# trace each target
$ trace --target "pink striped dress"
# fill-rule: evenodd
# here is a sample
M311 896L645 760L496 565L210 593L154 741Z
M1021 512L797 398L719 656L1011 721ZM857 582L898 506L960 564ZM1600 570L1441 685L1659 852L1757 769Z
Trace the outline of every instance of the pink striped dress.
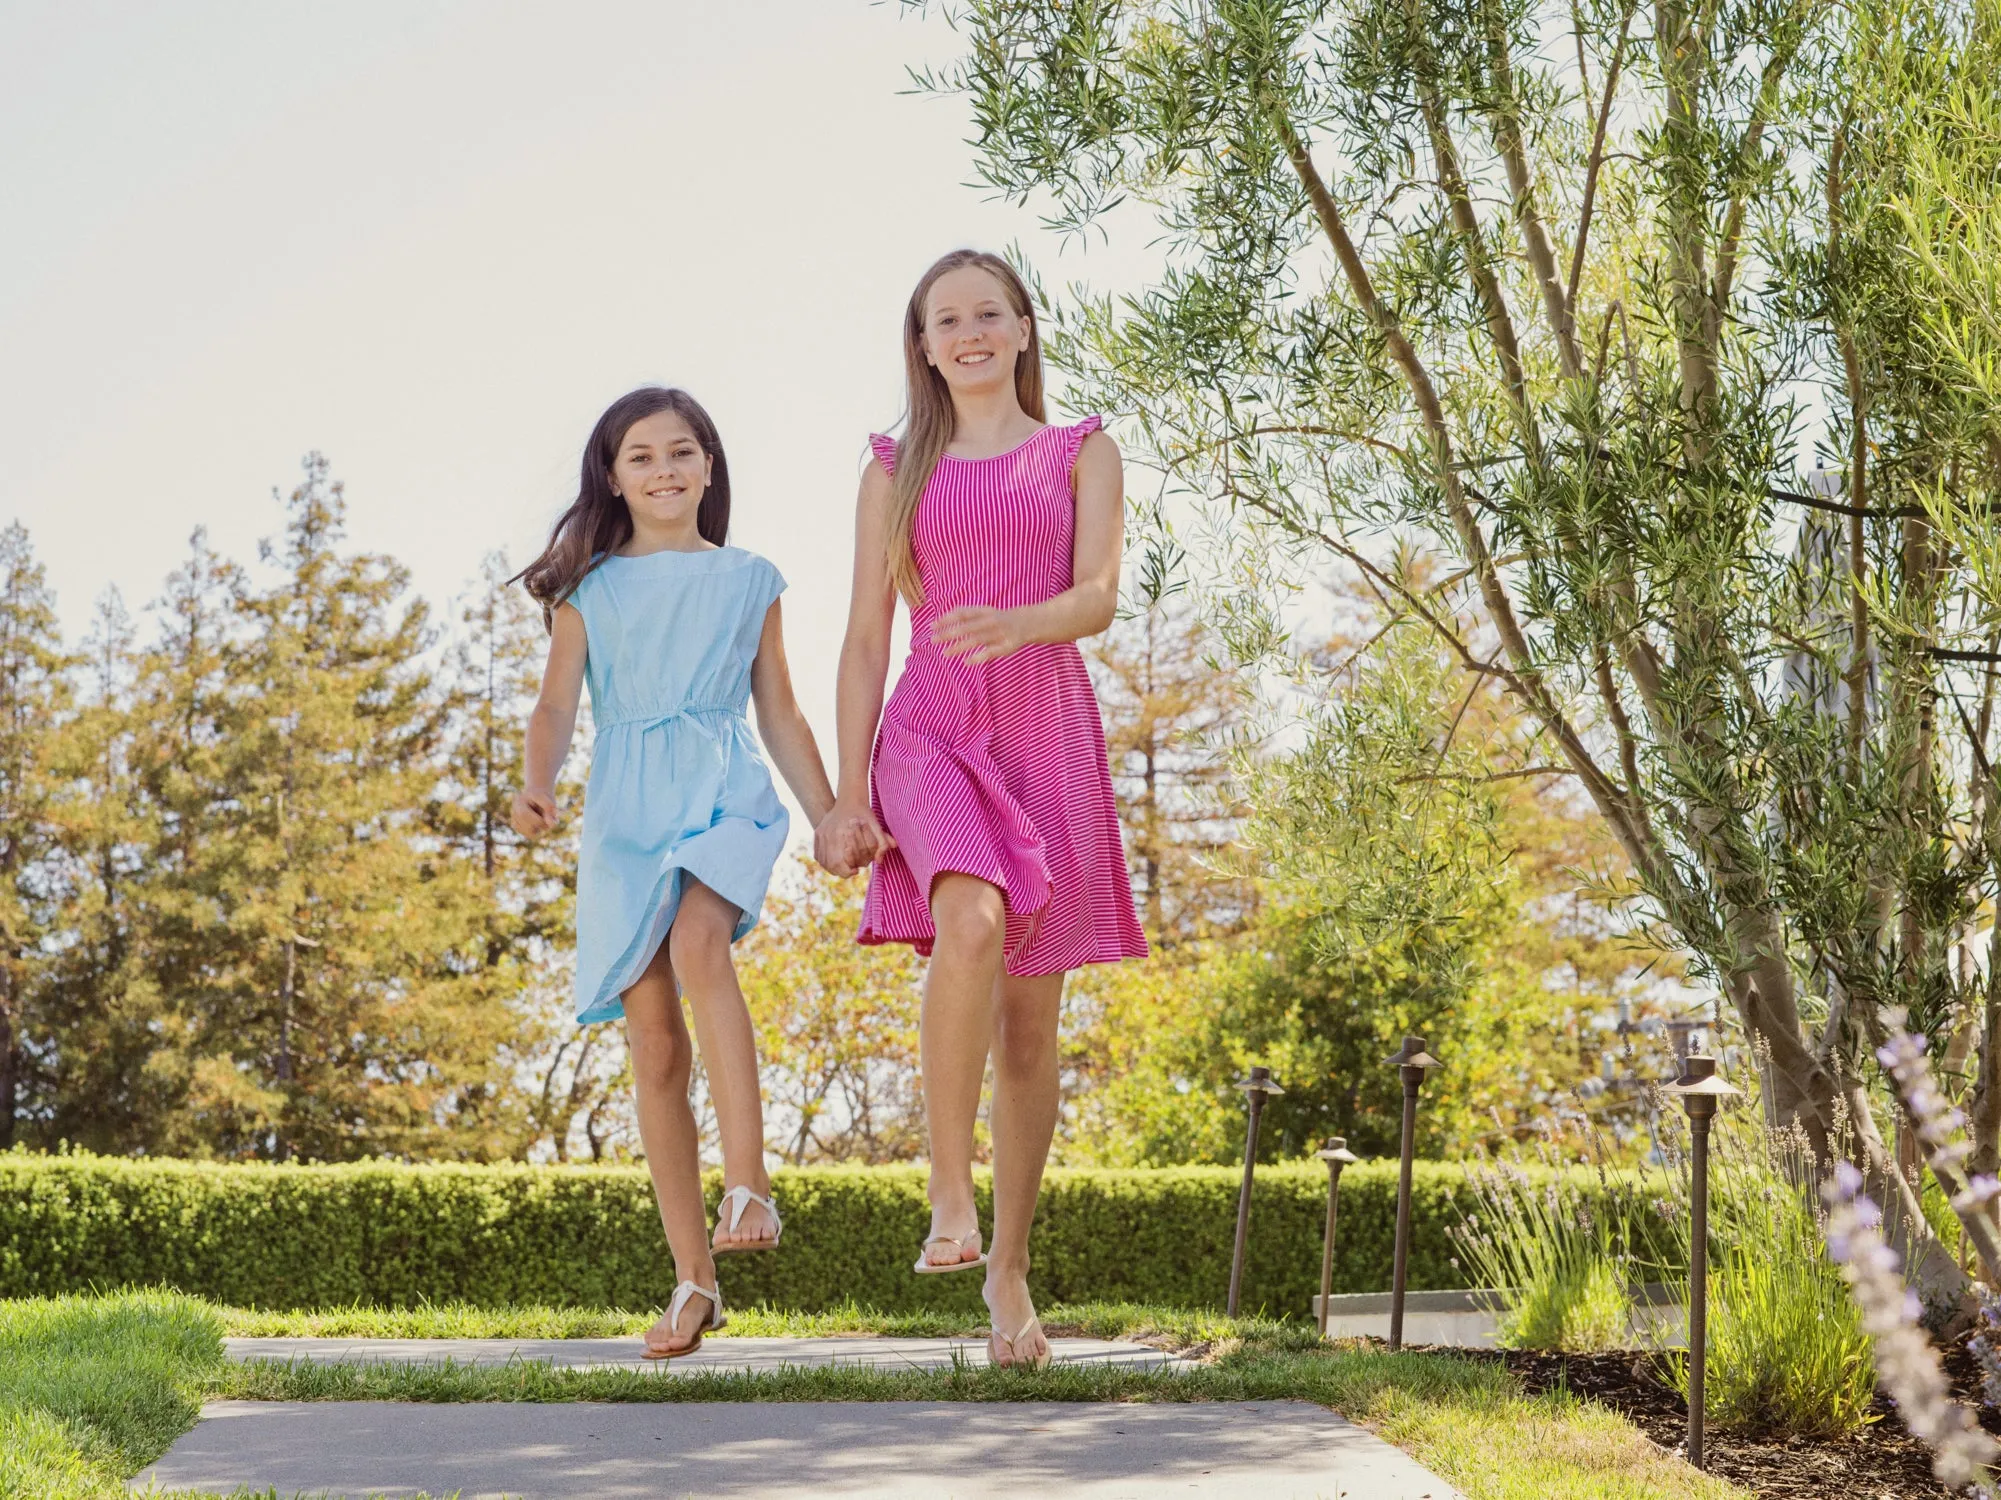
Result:
M908 942L928 956L935 936L927 898L940 872L971 874L1001 888L1006 906L1005 964L1011 976L1043 975L1147 954L1123 853L1099 709L1081 653L1075 643L1031 644L983 666L946 656L930 639L935 619L954 608L977 605L1005 608L1044 602L1072 586L1075 512L1072 472L1084 439L1102 424L1094 416L1074 426L1047 426L1009 453L986 459L941 458L914 516L913 548L926 600L913 614L911 652L883 714L872 757L872 809L899 844L872 867L858 942ZM894 473L896 442L876 434L870 444L886 471Z

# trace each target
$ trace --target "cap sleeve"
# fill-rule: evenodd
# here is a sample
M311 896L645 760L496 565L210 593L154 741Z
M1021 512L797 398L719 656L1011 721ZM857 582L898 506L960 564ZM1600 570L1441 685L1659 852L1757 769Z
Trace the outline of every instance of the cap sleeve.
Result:
M1102 429L1102 417L1092 414L1066 430L1067 453L1066 458L1066 470L1073 470L1085 439L1092 433Z
M788 587L787 581L781 571L768 559L760 557L762 566L758 589L758 605L760 615L768 609Z
M587 639L597 633L594 627L594 619L601 603L602 582L599 567L594 565L561 602L577 609L585 624Z
M871 434L869 440L870 446L876 458L882 465L886 474L893 476L895 471L898 445L895 439L881 434Z

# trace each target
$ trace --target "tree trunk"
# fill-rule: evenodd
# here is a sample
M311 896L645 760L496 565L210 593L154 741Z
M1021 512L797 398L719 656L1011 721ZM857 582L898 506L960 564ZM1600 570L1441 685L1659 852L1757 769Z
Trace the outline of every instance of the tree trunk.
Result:
M14 1023L14 985L10 974L4 983L4 1001L0 1003L0 1150L14 1145L19 1083L19 1053Z

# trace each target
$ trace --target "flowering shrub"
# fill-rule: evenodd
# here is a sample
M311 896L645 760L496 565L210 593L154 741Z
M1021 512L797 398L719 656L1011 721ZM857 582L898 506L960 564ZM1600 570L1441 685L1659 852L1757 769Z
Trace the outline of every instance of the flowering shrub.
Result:
M1450 1231L1469 1265L1476 1285L1490 1291L1498 1316L1498 1338L1503 1347L1578 1352L1618 1348L1631 1344L1631 1299L1625 1277L1636 1258L1633 1228L1637 1215L1614 1208L1620 1197L1600 1158L1595 1190L1588 1175L1577 1171L1531 1175L1520 1160L1469 1168L1467 1181L1475 1207ZM1545 1169L1558 1165L1551 1145L1542 1141L1537 1148Z
M1991 1496L1984 1471L2001 1449L1979 1428L1971 1409L1950 1399L1948 1383L1932 1345L1920 1326L1921 1304L1899 1273L1899 1258L1881 1236L1882 1210L1862 1191L1863 1177L1851 1164L1839 1162L1823 1190L1829 1212L1826 1230L1828 1248L1841 1267L1874 1344L1880 1378L1910 1430L1932 1447L1935 1474L1950 1487L1974 1486Z
M2001 1454L2001 1448L1979 1427L1971 1409L1955 1401L1934 1348L1921 1327L1922 1305L1900 1274L1900 1259L1882 1236L1882 1208L1865 1193L1863 1174L1847 1162L1838 1163L1821 1190L1828 1209L1826 1244L1841 1270L1875 1347L1880 1383L1896 1404L1908 1428L1932 1448L1934 1473L1947 1485L1993 1496L1986 1470ZM1971 1151L1962 1134L1964 1118L1937 1090L1926 1062L1927 1040L1906 1030L1904 1012L1885 1013L1891 1034L1876 1056L1895 1086L1927 1152L1927 1162L1943 1184L1958 1184L1961 1165ZM1984 1206L2001 1192L1992 1177L1975 1177L1956 1190L1952 1206L1960 1211ZM1977 1341L1990 1401L2000 1388L1992 1345L1984 1338ZM1994 1327L1997 1313L1991 1302L1985 1310L1986 1326Z

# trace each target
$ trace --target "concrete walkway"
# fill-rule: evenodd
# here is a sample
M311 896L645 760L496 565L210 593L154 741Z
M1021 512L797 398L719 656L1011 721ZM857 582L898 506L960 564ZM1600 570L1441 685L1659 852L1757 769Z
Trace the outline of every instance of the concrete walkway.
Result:
M529 1340L497 1339L226 1338L225 1350L230 1360L296 1360L322 1364L376 1363L502 1365L517 1361L541 1361L563 1369L644 1369L667 1375L767 1372L787 1367L840 1365L892 1369L949 1369L957 1358L974 1367L987 1365L986 1340L976 1338L815 1337L811 1338L708 1337L694 1354L669 1361L648 1361L641 1357L640 1338ZM1186 1363L1181 1357L1137 1343L1077 1338L1050 1339L1055 1361L1146 1370L1171 1369Z
M884 1403L678 1403L591 1404L217 1403L136 1486L262 1491L332 1497L461 1495L462 1500L639 1500L754 1496L774 1500L840 1495L966 1500L1046 1494L1109 1500L1255 1496L1259 1500L1459 1500L1456 1492L1394 1448L1317 1405L1286 1401L1232 1404Z

